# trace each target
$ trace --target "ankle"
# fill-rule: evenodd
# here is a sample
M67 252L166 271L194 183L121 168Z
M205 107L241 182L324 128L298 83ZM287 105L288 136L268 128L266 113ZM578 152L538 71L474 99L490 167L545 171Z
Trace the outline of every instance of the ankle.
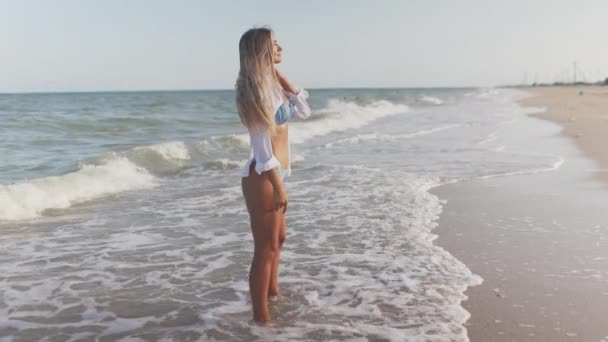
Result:
M266 312L267 313L264 313L257 315L254 314L254 321L258 323L263 323L270 322L271 320L270 314Z

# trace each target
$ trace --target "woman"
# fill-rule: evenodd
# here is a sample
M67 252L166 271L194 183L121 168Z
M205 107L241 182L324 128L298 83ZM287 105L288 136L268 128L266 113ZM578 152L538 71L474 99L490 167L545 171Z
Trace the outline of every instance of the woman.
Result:
M283 181L291 172L287 121L294 118L305 119L310 115L310 109L306 101L308 95L305 90L294 87L274 65L280 63L282 49L271 30L267 28L253 28L244 33L239 42L240 69L236 85L236 101L241 122L249 129L251 156L243 171L242 189L249 215L254 242L254 254L249 277L249 281L254 320L258 322L267 322L271 320L268 309L268 300L279 297L278 276L280 250L286 238L285 216L288 201Z

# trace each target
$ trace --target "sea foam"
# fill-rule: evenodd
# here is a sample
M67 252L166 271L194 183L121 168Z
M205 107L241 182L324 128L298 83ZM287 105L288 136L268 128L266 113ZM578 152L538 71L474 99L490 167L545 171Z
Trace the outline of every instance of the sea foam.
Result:
M59 176L53 176L30 180L26 180L10 185L0 185L0 220L19 220L30 219L40 216L46 209L61 209L70 207L75 203L86 201L94 198L124 191L153 187L155 183L155 177L145 170L124 157L114 157L99 165L86 164L81 166L79 170Z

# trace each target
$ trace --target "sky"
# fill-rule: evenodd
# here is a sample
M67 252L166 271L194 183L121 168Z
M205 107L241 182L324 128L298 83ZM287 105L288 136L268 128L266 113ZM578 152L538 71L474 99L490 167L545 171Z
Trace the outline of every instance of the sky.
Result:
M248 28L265 25L272 27L284 49L281 69L296 85L309 88L371 87L426 87L491 86L527 82L550 82L572 78L575 61L579 79L596 80L608 77L608 0L308 0L304 1L240 0L0 0L0 92L29 92L192 89L232 89L238 69L238 39Z

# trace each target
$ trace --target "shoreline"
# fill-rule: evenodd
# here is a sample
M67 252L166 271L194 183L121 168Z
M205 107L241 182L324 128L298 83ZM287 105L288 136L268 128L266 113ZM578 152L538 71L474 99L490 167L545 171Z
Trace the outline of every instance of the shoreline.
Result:
M464 293L468 298L460 304L471 314L465 325L469 339L474 342L499 341L608 341L608 330L599 317L605 316L608 305L608 214L604 206L608 202L607 179L608 156L601 146L608 146L608 134L600 134L608 131L608 120L601 115L608 114L608 88L584 86L583 95L579 95L580 87L526 89L532 96L517 102L522 106L548 108L544 113L526 115L531 120L523 120L510 133L516 138L520 128L539 136L529 148L535 152L564 157L566 162L555 171L490 178L444 185L431 191L441 199L446 201L435 232L437 236L435 243L463 262L475 274L483 278L482 284L468 288ZM564 114L575 113L574 121Z
M546 107L546 112L530 114L531 116L557 123L563 127L562 134L575 142L584 153L598 164L597 177L608 184L608 87L602 86L557 86L553 87L534 87L524 88L531 96L517 102L524 107Z

